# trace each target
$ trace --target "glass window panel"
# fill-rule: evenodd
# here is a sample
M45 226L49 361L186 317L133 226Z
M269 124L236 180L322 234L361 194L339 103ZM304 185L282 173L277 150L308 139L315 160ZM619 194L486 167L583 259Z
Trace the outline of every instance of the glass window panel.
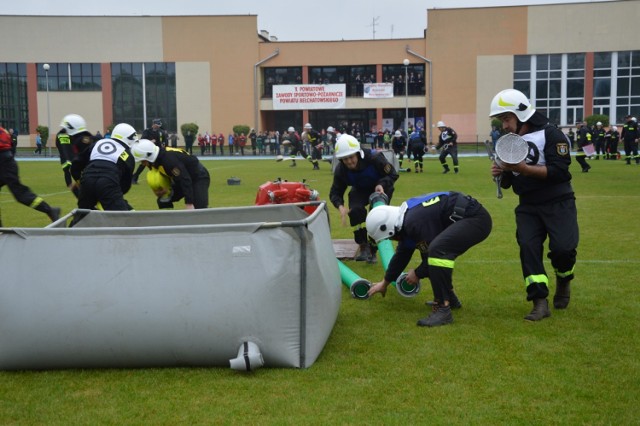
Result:
M554 71L550 72L550 78L553 79L561 79L562 75L561 76L561 71Z
M627 51L621 52L623 51L619 52L618 53L618 68L630 67L631 61L631 52Z
M611 83L610 79L594 79L594 97L609 97L611 93Z
M585 54L583 53L576 53L572 54L568 54L567 57L567 68L576 70L577 69L584 69L585 67Z
M549 59L549 55L538 55L536 59L537 59L537 61L536 66L537 70L548 70Z
M584 78L584 71L582 70L578 71L568 71L567 73L567 77L570 78Z
M561 109L557 108L552 108L554 109L550 109L547 115L549 119L549 122L555 124L560 124Z
M630 80L627 78L618 78L617 83L617 96L628 96L630 92L629 91L630 87L629 86Z
M636 50L638 51L635 51L631 52L631 65L634 67L640 67L640 51Z
M597 52L595 53L594 54L594 68L611 68L611 52Z
M609 69L607 70L594 70L594 77L610 77L611 75L611 70Z
M559 80L551 80L549 83L549 98L555 98L559 99L561 96L561 81Z
M528 81L515 81L514 83L514 87L515 89L520 91L526 95L527 96L529 96L530 90L530 82Z
M546 71L539 71L537 72L536 73L536 79L538 80L542 79L547 80L549 77L549 73Z
M572 98L582 98L584 95L584 80L567 80L567 97Z
M631 80L631 90L630 92L631 96L640 96L640 77L633 77Z
M548 81L538 81L536 87L536 99L546 99L548 96Z
M562 68L562 55L560 54L554 54L549 56L549 69L554 70L558 70Z
M528 55L517 55L515 56L514 57L514 70L517 71L530 71L531 57Z

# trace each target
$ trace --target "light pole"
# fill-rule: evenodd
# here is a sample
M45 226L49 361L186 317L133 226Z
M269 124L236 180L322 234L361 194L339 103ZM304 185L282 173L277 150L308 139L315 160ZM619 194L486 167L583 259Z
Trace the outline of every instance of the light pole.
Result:
M50 122L50 108L49 91L49 87L48 72L51 66L47 63L43 64L43 69L45 72L46 88L47 110L47 122L48 132L47 139L45 142L48 148L49 156L51 156L51 146L49 143L49 137L52 133Z
M405 69L405 127L405 132L407 135L407 142L409 137L408 132L408 121L409 117L408 106L408 67L410 63L409 59L404 58L403 62Z

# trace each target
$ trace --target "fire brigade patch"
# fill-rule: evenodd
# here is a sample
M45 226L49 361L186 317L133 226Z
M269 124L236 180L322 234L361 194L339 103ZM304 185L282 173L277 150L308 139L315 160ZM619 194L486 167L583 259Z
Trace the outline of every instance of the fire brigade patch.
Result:
M387 164L384 166L384 170L385 174L390 174L390 173L392 169L392 165L391 164Z
M173 168L171 172L173 176L177 177L180 176L180 169L178 167L174 167L176 168Z
M556 144L556 147L558 155L564 156L569 155L570 150L569 149L568 143L562 142Z
M82 143L87 145L93 142L93 138L87 135L86 135L82 137L81 142Z

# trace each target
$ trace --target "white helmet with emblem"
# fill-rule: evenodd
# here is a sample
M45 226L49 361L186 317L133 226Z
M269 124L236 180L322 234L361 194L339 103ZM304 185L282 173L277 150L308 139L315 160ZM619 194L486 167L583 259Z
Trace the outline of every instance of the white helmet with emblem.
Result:
M132 145L131 150L132 153L136 162L139 162L144 160L148 161L152 163L157 159L159 151L159 147L155 145L152 141L146 139L142 139L137 141Z
M61 120L60 127L66 130L66 133L71 136L81 132L87 131L85 119L81 116L77 114L68 114Z
M396 228L401 211L401 207L381 205L370 210L366 218L366 227L368 235L377 243L383 240L393 237L396 233Z
M111 133L111 138L122 142L131 147L134 142L138 139L136 131L131 125L125 123L121 123L116 125L113 129Z
M520 122L526 122L535 113L535 109L526 96L520 91L513 89L507 89L496 94L491 103L490 110L490 117L494 117L508 112L515 114Z
M358 140L354 137L346 134L342 134L338 139L336 143L334 152L337 159L341 159L352 155L358 153L360 153L361 158L364 158L364 153L361 148Z

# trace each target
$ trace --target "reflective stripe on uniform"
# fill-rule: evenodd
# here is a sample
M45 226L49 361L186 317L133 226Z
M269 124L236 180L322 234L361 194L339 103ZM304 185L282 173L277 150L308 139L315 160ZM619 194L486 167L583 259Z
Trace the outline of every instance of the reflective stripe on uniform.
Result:
M453 269L454 267L455 261L453 260L445 259L433 258L429 257L428 260L428 265L431 266L446 268Z
M548 277L544 274L540 274L538 275L531 275L527 277L525 277L525 286L527 286L527 288L530 284L537 283L542 283L548 286L549 280L548 282Z

